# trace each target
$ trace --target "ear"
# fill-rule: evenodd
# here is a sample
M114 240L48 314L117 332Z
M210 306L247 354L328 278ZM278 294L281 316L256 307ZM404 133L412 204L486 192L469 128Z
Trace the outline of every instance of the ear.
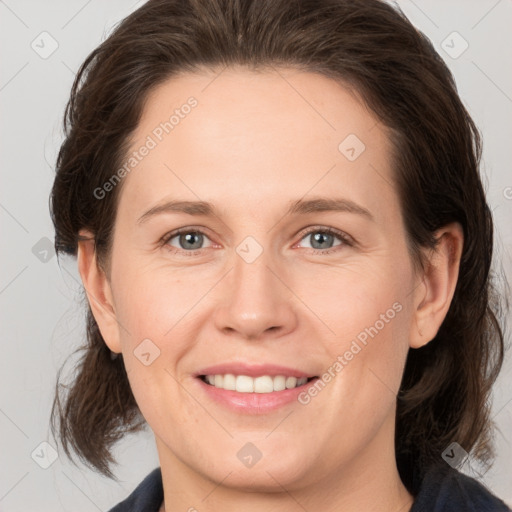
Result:
M94 234L87 230L80 230L79 234L82 239L78 241L78 252L77 256L78 268L87 296L92 312L102 336L105 342L112 352L121 353L121 348L119 330L118 322L117 322L111 287L109 280L105 273L98 265L96 255Z
M414 314L410 336L410 347L419 348L425 345L435 337L449 309L456 287L464 240L462 226L456 222L443 227L434 234L439 244L428 256L427 268L421 277L422 282L416 288L414 295Z

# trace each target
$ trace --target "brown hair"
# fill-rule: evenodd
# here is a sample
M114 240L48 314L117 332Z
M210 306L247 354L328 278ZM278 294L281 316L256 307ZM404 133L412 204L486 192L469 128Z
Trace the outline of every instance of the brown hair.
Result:
M485 462L492 458L488 396L503 362L503 334L499 322L500 300L490 276L493 242L493 222L479 175L481 144L479 133L458 96L454 78L425 35L418 31L401 12L380 0L151 0L122 21L107 39L87 57L76 76L64 117L65 138L58 155L56 176L51 196L51 210L56 232L56 252L76 255L79 229L86 228L93 232L99 263L107 273L117 201L122 183L99 201L94 194L122 164L149 92L178 72L238 65L253 69L282 65L319 73L352 87L389 129L394 149L394 172L410 250L416 265L424 266L419 248L435 248L434 231L455 220L464 229L464 245L456 290L447 315L435 338L423 348L409 351L397 404L395 451L400 473L406 487L430 465L453 440ZM145 425L130 388L121 355L113 360L89 308L87 312L87 342L69 388L61 386L59 373L51 419L52 433L58 432L67 456L72 448L82 460L111 478L112 445L126 433L138 430Z

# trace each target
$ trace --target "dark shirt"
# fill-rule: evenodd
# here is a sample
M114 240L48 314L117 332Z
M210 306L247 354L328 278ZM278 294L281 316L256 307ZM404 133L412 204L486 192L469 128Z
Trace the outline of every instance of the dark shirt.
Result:
M448 464L444 463L430 469L421 482L420 486L415 494L415 500L410 512L512 512L505 503L492 494L478 481L452 468ZM142 481L129 497L114 507L108 512L158 512L163 500L163 489L161 472L160 468L156 468Z

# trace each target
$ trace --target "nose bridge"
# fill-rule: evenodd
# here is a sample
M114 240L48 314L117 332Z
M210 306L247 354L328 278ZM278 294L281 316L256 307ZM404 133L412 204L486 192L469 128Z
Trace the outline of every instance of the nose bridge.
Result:
M225 285L225 299L216 314L217 328L224 330L237 331L242 337L255 338L260 336L267 331L281 331L290 329L294 319L293 306L290 302L290 293L280 280L275 274L279 264L273 256L273 252L270 248L266 248L253 237L248 236L235 248L236 252L233 256L233 268Z

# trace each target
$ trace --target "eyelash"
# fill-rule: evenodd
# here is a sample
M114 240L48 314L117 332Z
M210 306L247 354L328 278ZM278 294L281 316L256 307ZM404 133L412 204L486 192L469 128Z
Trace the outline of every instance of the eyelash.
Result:
M343 243L328 249L322 249L308 248L316 254L329 254L343 248L343 246L354 246L355 242L350 236L337 229L319 226L314 226L300 233L300 241L312 233L321 233L335 236ZM177 229L163 236L160 241L160 245L174 254L193 254L204 249L198 249L186 251L168 245L169 241L179 235L185 233L196 233L209 237L205 231L191 227Z

